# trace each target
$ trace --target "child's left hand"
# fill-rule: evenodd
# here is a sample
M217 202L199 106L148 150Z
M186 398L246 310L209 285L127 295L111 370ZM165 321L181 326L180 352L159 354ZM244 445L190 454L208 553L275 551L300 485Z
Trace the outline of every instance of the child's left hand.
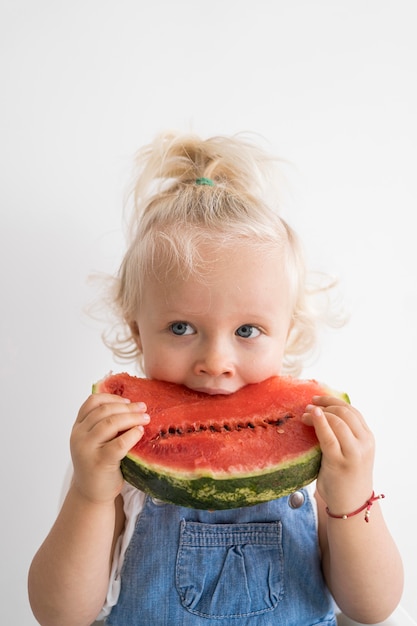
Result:
M303 416L304 423L313 426L320 444L322 452L322 460L317 482L317 490L331 511L336 513L353 511L361 503L371 496L373 488L373 469L375 449L373 435L360 412L342 399L330 396L318 396L313 398L313 404L308 405Z

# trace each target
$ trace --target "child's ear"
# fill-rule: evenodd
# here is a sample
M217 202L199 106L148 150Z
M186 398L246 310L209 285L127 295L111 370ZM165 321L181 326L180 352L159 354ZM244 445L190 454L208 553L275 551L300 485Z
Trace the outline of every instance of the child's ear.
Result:
M136 321L134 321L128 323L130 329L132 334L132 338L133 338L140 352L142 352L142 345L139 330L138 325Z

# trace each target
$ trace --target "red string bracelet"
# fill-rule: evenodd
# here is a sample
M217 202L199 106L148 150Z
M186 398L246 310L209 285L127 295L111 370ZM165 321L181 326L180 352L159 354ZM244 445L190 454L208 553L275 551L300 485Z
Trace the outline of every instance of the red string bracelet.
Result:
M369 522L370 510L374 502L380 499L386 498L384 494L382 494L375 496L375 492L373 490L371 497L361 507L354 511L350 513L341 515L336 515L330 512L329 508L326 506L326 512L328 516L333 518L345 520L360 513L361 511L365 510L364 520L368 523Z

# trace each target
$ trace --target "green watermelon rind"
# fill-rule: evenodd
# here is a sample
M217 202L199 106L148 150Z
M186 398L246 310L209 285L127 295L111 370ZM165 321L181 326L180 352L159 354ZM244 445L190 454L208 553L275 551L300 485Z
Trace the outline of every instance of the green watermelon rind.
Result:
M260 467L243 470L244 463L215 471L214 468L203 470L200 458L196 464L201 466L190 470L181 469L181 462L177 470L142 457L139 451L133 448L121 462L122 473L126 481L135 487L161 501L194 508L211 510L236 508L250 506L285 496L310 483L317 477L321 462L321 451L316 438L317 446L312 439L302 453L290 453L279 464ZM129 392L125 387L126 379L130 382L143 384L146 379L137 379L125 373L117 375L110 375L93 385L93 393L103 392L114 393L129 398ZM314 380L298 381L289 377L283 384L305 385L312 385L311 394L336 396L350 403L348 395L334 390ZM117 379L114 386L107 387L108 382ZM149 380L149 384L156 384Z
M190 478L157 470L139 462L133 455L127 455L121 462L122 473L127 482L142 491L161 501L196 509L217 510L251 506L288 495L313 481L318 476L321 460L321 451L318 444L302 455L298 455L294 460L254 474L236 475L226 478L217 478L203 475L196 478Z

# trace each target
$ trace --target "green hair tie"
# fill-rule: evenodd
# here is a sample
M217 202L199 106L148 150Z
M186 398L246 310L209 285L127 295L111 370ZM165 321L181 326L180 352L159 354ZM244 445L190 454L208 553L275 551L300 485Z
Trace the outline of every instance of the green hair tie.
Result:
M195 184L197 185L201 185L214 186L214 182L212 179L204 177L203 177L195 179Z

